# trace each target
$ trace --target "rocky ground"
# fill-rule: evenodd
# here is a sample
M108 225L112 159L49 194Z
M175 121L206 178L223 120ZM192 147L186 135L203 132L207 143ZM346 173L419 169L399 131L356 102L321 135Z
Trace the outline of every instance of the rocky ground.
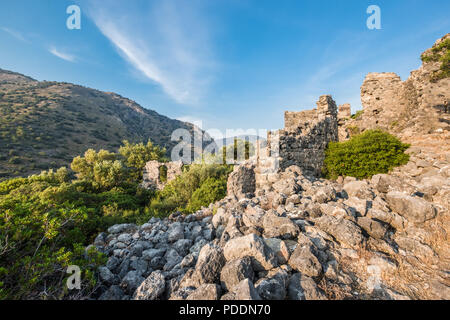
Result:
M341 179L331 181L304 176L298 167L290 167L281 174L279 180L270 187L256 190L256 194L239 199L230 196L193 215L186 216L174 214L166 219L152 219L145 225L116 225L98 236L94 245L109 256L108 264L98 270L102 286L100 299L240 299L296 300L323 299L450 299L450 250L449 245L450 157L443 159L412 146L409 151L412 161L388 175L376 175L371 180ZM236 180L240 175L232 175Z

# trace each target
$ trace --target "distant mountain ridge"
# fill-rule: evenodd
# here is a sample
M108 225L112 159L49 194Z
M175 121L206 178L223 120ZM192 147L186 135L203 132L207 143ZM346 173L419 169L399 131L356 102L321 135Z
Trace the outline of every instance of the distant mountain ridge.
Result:
M117 150L123 140L134 142L146 141L150 139L156 144L168 150L168 155L177 142L171 141L171 133L178 128L205 133L193 124L168 118L152 110L146 109L135 102L115 93L105 92L68 83L44 81L40 82L22 74L0 69L0 180L11 177L27 175L51 168L69 165L73 157L83 154L89 148L97 149Z

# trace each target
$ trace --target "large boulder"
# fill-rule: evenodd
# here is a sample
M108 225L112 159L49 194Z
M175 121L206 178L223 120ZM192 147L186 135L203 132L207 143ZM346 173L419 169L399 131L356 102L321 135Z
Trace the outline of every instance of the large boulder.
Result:
M329 186L325 186L316 190L312 198L314 202L321 203L326 203L332 201L336 198L336 191L333 187Z
M327 298L323 291L319 289L313 279L300 273L296 273L290 277L288 288L288 296L290 300L327 300Z
M101 280L104 284L110 285L114 283L116 279L115 275L106 267L101 267L98 269L100 281Z
M288 282L288 273L284 270L279 268L272 271L265 277L260 279L255 283L255 287L259 295L265 300L284 300L287 293L286 289Z
M263 228L263 219L266 213L263 209L258 207L248 206L245 210L242 216L242 220L245 226L249 227L258 228Z
M291 251L290 251L288 246L285 241L282 240L277 238L265 238L263 240L268 247L274 252L278 259L279 264L281 265L286 264L289 259Z
M196 290L189 294L186 300L218 300L220 297L220 288L218 285L214 284L202 284L201 286L196 289Z
M213 227L217 229L220 225L226 225L227 222L230 215L229 211L228 213L224 208L218 208L216 213L213 215L212 220Z
M137 289L134 294L134 300L156 300L160 298L163 294L165 290L165 278L161 271L156 271L151 273Z
M387 231L387 227L380 222L369 218L367 217L360 217L358 218L357 219L357 224L363 229L372 237L378 239L380 239L384 237Z
M121 288L117 285L113 285L107 289L99 298L99 300L122 300L123 296L124 298L124 293Z
M200 251L195 269L196 276L201 284L206 283L214 283L218 281L220 276L220 272L225 264L226 263L224 255L222 248L216 245L212 244L207 244Z
M397 191L392 191L386 194L386 200L391 209L404 217L413 223L421 224L436 217L437 211L435 207L430 203L423 199L418 197L413 197Z
M298 245L292 254L290 258L288 263L293 269L298 271L306 275L313 277L317 277L321 275L323 271L322 266L315 254L312 245L305 243Z
M261 298L256 290L252 281L248 279L243 279L238 285L233 288L233 290L222 297L221 300L261 300Z
M248 256L243 258L229 261L223 268L220 275L221 285L225 290L230 291L243 280L246 279L253 281L254 277L254 272L252 266L252 261Z
M344 189L348 195L348 196L352 197L356 197L362 199L372 199L374 198L374 194L366 181L352 181L350 182L349 182L344 185Z
M251 161L247 161L242 164L238 166L236 166L234 170L229 176L227 184L228 196L232 197L239 200L245 198L250 198L254 196L256 188L255 171L255 165Z
M145 279L136 271L129 271L124 277L121 282L120 286L126 293L133 294L134 292L138 287Z
M167 232L168 234L168 241L171 242L176 242L176 241L184 238L184 228L182 224L178 222L174 222L176 223L173 223Z
M243 258L247 256L252 259L252 266L255 271L260 271L269 270L274 268L278 266L277 258L274 252L266 245L262 239L254 234L250 234L245 236L233 239L227 242L224 248L224 254L227 261Z
M287 217L281 217L276 214L272 209L265 214L263 220L264 234L265 238L273 238L280 237L284 239L293 239L299 234L300 230L298 226Z
M360 227L354 223L348 220L341 218L340 219L330 216L323 216L316 220L316 223L320 229L331 235L338 241L342 244L349 246L353 248L359 248L364 240Z

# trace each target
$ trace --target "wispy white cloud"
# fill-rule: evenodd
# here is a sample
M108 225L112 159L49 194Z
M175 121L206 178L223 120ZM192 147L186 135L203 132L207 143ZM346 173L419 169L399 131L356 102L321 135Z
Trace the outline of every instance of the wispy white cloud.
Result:
M197 104L206 92L211 79L211 74L214 67L211 51L206 17L201 13L201 9L193 2L185 3L166 0L150 5L146 8L136 7L129 3L123 6L118 5L112 6L98 5L92 0L89 14L103 35L109 39L126 61L148 79L160 85L164 92L179 103L193 105Z
M75 62L76 60L76 56L73 55L65 52L63 52L58 49L54 47L50 47L48 50L49 52L59 58L69 62Z
M28 41L23 35L23 34L17 31L10 28L4 27L0 27L0 31L1 30L7 33L12 36L18 40L22 41L23 42L28 42Z

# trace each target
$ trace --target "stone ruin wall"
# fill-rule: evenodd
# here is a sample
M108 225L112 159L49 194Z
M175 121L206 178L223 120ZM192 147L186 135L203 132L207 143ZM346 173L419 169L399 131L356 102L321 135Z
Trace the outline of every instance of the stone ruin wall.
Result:
M229 193L234 194L239 198L245 194L249 194L256 190L269 187L280 179L280 173L289 167L295 165L301 168L305 174L317 176L321 174L326 148L331 141L338 141L338 119L350 117L350 105L346 104L339 108L342 114L338 116L338 108L330 95L324 95L319 98L316 109L298 112L285 111L285 128L274 132L268 131L267 142L256 145L256 156L240 165L236 166L235 171L230 177L228 185ZM149 161L144 168L144 178L143 187L160 190L169 182L182 173L183 162L173 162L163 163L156 161ZM167 181L162 182L160 178L160 166L167 166Z
M441 61L424 61L419 69L412 71L408 79L404 81L395 73L368 73L361 87L361 100L363 112L360 118L347 121L342 126L358 127L360 131L370 129L382 129L400 137L407 142L417 142L417 138L424 135L450 132L450 111L449 107L450 97L450 77L438 80L433 80L433 75L440 70ZM450 33L435 42L435 46L446 39L450 38ZM424 51L425 56L430 53L432 49Z
M334 141L338 141L338 113L336 104L330 95L325 95L320 97L317 103L317 109L298 112L285 112L285 128L274 132L268 132L267 143L267 147L263 149L258 148L257 153L257 159L255 179L257 188L263 188L275 182L279 179L279 172L293 165L300 167L306 173L314 175L320 175L325 155L325 150L329 142Z
M167 183L173 180L182 173L182 169L183 165L182 161L170 162L164 163L156 161L149 161L144 168L143 175L143 181L142 186L147 189L151 189L162 190ZM166 181L162 182L160 175L160 167L164 166L167 168L167 177Z
M407 108L407 103L403 98L404 94L402 94L405 89L400 76L394 73L368 73L361 88L361 101L364 113L364 118L371 119L370 123L368 123L366 129L383 128L387 129L398 120L400 114L404 114Z

